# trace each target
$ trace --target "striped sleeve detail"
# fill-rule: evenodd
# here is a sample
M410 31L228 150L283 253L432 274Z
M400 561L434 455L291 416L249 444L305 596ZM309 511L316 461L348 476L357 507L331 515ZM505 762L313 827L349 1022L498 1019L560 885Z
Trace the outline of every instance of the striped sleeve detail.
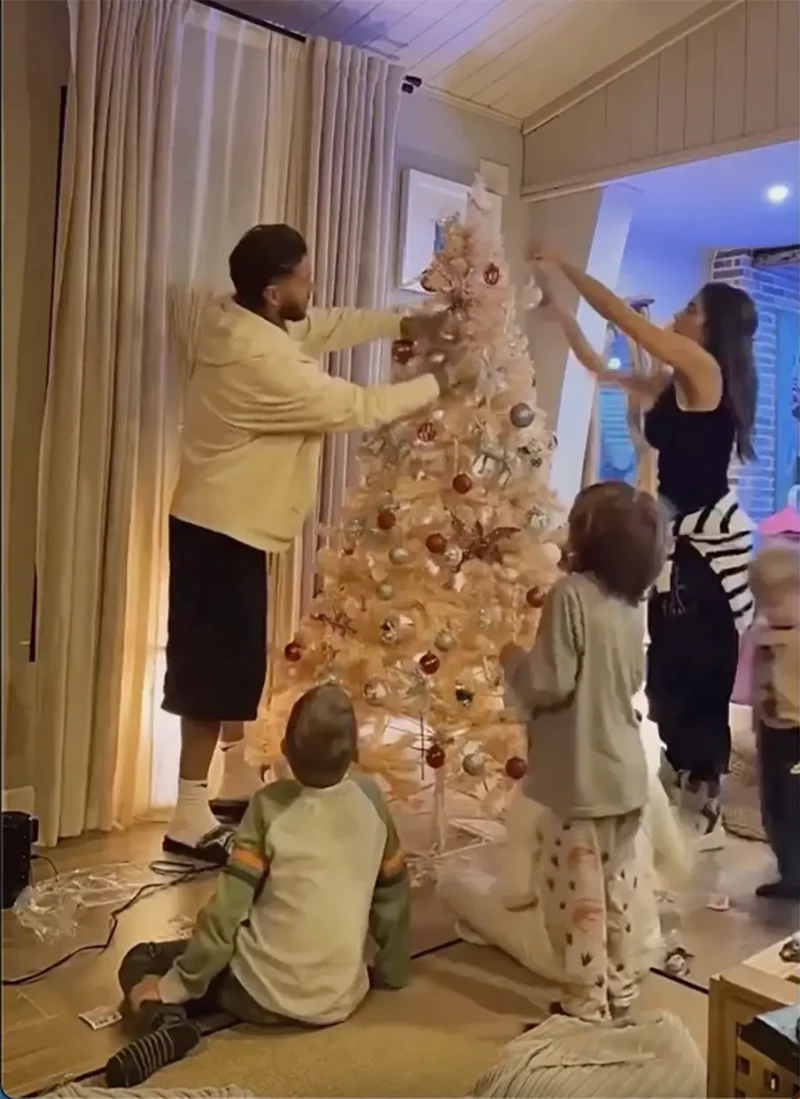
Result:
M752 622L754 611L754 602L749 588L748 571L753 552L753 529L749 519L738 503L733 493L728 493L714 505L693 513L678 516L673 523L673 538L687 538L709 565L721 584L730 607L738 632L743 633ZM670 590L672 575L672 552L656 585L658 591Z
M381 863L376 885L381 886L393 885L404 877L406 872L405 855L398 844L393 853L386 852Z
M226 873L250 884L257 885L269 873L269 861L267 857L252 849L235 843L225 868Z

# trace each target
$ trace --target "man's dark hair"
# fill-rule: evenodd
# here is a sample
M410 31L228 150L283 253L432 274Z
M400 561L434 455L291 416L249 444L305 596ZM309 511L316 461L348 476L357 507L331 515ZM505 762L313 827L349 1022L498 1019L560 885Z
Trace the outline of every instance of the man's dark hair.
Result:
M285 737L285 753L296 779L305 786L320 788L330 787L342 780L358 756L358 725L352 704L347 694L335 684L326 684L311 689L294 704L287 725Z
M307 254L307 246L302 234L286 224L263 225L259 224L248 230L235 246L229 257L229 272L239 303L246 307L259 309L263 307L263 293L266 288L280 278L290 275Z
M595 484L580 492L573 505L569 518L570 572L591 572L609 593L633 604L640 602L660 573L666 557L666 523L657 501L651 496L623 482L609 481Z

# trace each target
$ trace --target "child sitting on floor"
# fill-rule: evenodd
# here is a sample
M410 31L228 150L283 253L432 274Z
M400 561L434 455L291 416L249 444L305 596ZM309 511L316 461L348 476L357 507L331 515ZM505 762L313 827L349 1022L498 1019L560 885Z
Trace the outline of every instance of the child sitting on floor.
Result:
M200 913L189 942L141 943L124 958L119 976L126 1003L144 1035L110 1059L106 1072L109 1086L130 1088L191 1050L201 1035L191 1018L221 1010L255 1025L293 1022L317 1027L345 1021L365 998L369 987L400 988L409 980L409 884L395 826L381 791L371 778L348 774L358 755L358 728L351 701L339 687L329 684L312 689L297 701L291 713L282 748L295 778L266 785L252 799L213 897ZM365 960L369 934L376 949L369 968Z
M536 837L541 859L541 900L548 937L567 982L560 1002L553 1010L592 1021L625 1015L636 997L643 958L639 928L635 926L635 843L648 793L648 770L633 700L644 678L644 619L640 603L664 565L665 527L654 498L619 481L593 485L579 494L570 513L566 575L549 591L531 653L509 644L500 655L511 697L527 726L530 762L522 791L545 809Z
M797 769L800 762L800 626L800 551L796 543L781 539L768 542L757 554L750 567L750 584L756 605L756 620L752 629L753 654L752 691L753 714L757 745L761 807L764 829L777 861L778 879L758 886L756 893L761 897L800 900L800 851L797 844L800 831L800 776Z

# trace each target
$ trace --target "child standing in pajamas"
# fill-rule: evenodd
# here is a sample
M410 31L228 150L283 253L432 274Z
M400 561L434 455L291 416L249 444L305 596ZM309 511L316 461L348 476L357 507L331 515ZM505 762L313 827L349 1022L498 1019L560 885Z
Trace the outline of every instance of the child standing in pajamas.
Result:
M530 759L523 792L545 808L540 826L541 892L545 922L555 955L567 976L558 1011L592 1021L625 1015L636 996L642 958L633 921L635 890L635 842L648 792L647 766L633 700L644 679L644 617L641 603L664 563L666 530L655 499L623 483L605 481L579 493L568 520L567 574L550 589L531 653L509 644L500 655L511 697L526 720Z

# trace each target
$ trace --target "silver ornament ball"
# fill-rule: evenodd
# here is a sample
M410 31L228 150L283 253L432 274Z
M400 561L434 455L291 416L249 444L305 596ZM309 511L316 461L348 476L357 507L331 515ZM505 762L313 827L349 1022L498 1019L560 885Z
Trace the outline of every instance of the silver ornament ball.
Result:
M485 767L485 761L481 753L474 752L467 755L463 758L462 765L464 772L471 777L479 777L484 773Z
M535 507L528 516L528 525L530 529L540 532L547 530L549 527L549 517L545 512Z
M457 684L455 690L455 697L458 704L465 708L470 706L474 698L474 692L470 689L460 684Z
M456 646L456 638L448 631L443 630L438 633L434 640L435 647L442 652L449 652Z
M535 416L534 409L526 403L521 402L514 405L511 409L509 415L512 425L517 428L522 429L529 427L533 423Z
M409 550L402 546L396 546L391 548L388 555L391 563L396 566L403 566L409 563L412 555Z
M364 521L359 518L352 518L346 522L345 529L347 534L357 536L363 534L365 528Z
M376 592L379 598L385 601L391 600L394 595L394 588L387 582L382 582L377 587Z
M460 548L456 546L451 546L446 549L443 555L444 562L450 567L454 568L461 564L462 558L462 552Z
M382 511L392 509L394 506L394 500L392 494L387 491L385 492L381 492L376 499L375 506L376 511Z
M378 703L387 696L387 691L383 683L379 680L374 679L367 681L364 687L364 696L367 701L372 704Z

